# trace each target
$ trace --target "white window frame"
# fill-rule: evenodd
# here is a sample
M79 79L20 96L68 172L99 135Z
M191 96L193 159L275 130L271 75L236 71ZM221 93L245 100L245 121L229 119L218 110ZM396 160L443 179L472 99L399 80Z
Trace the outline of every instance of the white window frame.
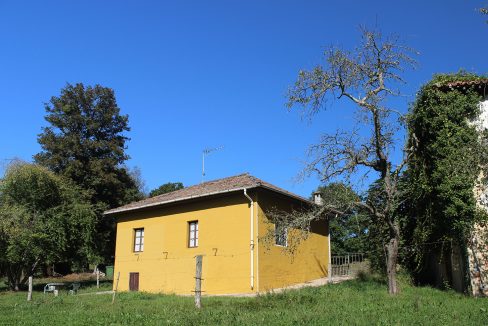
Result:
M198 220L193 220L195 221L189 221L188 224L188 248L194 248L198 247L199 243L199 225Z
M135 227L134 232L133 251L136 253L143 252L144 250L144 228L136 228Z

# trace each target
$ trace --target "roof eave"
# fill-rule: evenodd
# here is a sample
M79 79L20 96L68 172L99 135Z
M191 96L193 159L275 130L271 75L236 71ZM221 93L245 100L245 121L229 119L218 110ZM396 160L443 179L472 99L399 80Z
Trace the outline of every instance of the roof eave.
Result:
M292 193L281 191L277 189L263 185L258 186L260 187L271 191L282 194L286 196L291 197L300 201L304 202L308 204L314 204L312 201L308 200L307 199L300 196L296 195Z
M200 195L196 195L179 198L161 202L153 203L148 204L135 207L132 207L124 209L114 209L104 212L104 215L109 215L126 212L131 211L159 206L171 203L194 199L210 196L227 193L234 192L246 189L256 188L256 186L249 187L243 187L230 189L222 191L218 191L204 194Z
M262 188L290 197L309 204L313 204L314 203L300 196L289 193L282 191L260 184L261 185L254 185L252 186L235 188L222 191L213 192L200 195L196 195L184 197L166 201L154 203L133 207L122 209L112 209L104 212L103 215L112 215L126 212L135 211L143 209L155 207L177 202L188 200L201 198L215 195L233 192L242 191L245 189Z

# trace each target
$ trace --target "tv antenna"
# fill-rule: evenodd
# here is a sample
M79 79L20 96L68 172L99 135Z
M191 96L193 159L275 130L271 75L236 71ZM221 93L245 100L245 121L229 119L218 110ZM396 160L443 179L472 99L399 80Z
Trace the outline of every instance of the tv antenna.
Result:
M202 154L202 183L204 182L205 174L205 157L213 152L218 151L223 149L223 146L220 146L216 148L207 148L203 149Z

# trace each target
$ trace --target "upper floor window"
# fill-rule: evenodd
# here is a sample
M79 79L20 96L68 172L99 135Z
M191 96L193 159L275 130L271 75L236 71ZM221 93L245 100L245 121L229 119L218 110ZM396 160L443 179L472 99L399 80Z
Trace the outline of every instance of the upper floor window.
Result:
M282 225L283 224L277 223L275 225L275 243L276 245L286 247L287 245L287 228Z
M137 228L139 229L134 229L134 252L142 252L144 248L144 228Z
M198 221L190 221L192 222L188 222L189 229L189 235L188 240L189 238L188 247L192 248L193 247L198 247Z

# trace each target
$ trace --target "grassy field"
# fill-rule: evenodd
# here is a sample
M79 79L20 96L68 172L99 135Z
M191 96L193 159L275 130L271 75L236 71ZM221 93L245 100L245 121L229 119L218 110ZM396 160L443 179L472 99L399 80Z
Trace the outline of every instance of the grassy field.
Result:
M254 298L209 297L202 300L203 308L199 311L195 309L192 297L182 297L141 293L119 293L113 306L111 302L111 295L87 295L69 296L63 293L58 297L34 293L33 302L26 302L26 293L0 292L0 325L371 325L488 325L488 300L471 298L451 292L445 292L429 288L420 288L402 284L402 294L396 297L390 297L386 292L386 286L376 279L350 281L317 288L309 288L282 293L265 295ZM81 293L93 291L93 287L82 289ZM110 289L107 283L102 286L102 290Z

